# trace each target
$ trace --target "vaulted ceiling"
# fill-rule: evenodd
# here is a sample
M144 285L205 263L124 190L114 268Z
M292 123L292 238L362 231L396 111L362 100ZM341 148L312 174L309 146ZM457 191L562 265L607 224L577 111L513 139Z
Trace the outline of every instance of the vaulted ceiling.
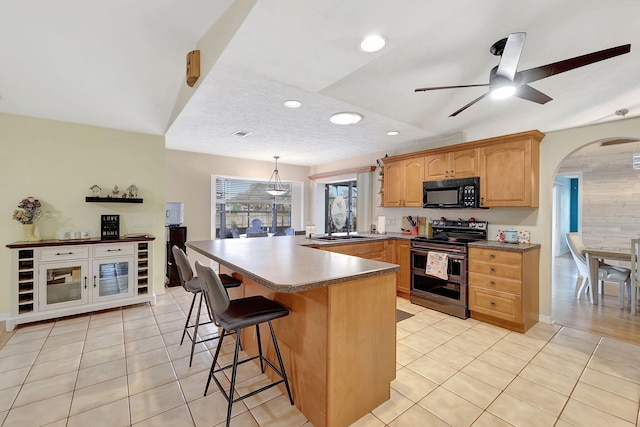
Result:
M96 1L65 0L53 2L0 0L0 112L11 113L156 134L166 134L167 148L270 161L277 154L283 164L314 165L373 152L400 152L405 147L438 145L453 134L466 141L532 129L545 132L623 118L614 111L626 108L630 117L640 115L640 32L637 28L640 4L637 0L540 0L536 2L449 0L348 1L250 0L176 0ZM530 85L554 99L542 105L516 98L499 101L486 98L454 118L448 115L487 91L481 87L414 93L417 87L488 83L490 69L501 59L488 51L493 43L518 30L528 34L517 70L527 69L619 45L631 43L631 53L537 81ZM222 53L215 59L210 50L202 48L203 62L215 60L190 94L184 81L185 56L213 26L223 26L227 10L238 2L248 4L248 12L231 38L217 47ZM361 38L370 33L382 33L389 43L377 53L364 53L357 48ZM337 126L328 121L330 114L351 110L365 116L356 126ZM281 103L291 98L303 102L299 109L286 109ZM180 94L189 93L183 109L178 100ZM231 136L237 130L252 132L246 137ZM400 131L398 136L387 136L386 131Z

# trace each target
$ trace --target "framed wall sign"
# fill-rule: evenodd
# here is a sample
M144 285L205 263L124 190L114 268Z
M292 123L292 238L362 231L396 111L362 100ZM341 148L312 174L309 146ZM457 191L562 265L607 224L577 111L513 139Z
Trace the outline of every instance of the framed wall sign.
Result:
M119 230L119 215L101 215L101 240L114 240L119 239L120 235Z

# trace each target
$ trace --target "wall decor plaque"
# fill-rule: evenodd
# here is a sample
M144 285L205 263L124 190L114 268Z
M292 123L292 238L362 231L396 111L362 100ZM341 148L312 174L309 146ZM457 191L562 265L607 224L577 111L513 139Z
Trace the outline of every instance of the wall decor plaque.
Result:
M101 240L115 240L119 239L120 235L119 230L119 215L101 215Z

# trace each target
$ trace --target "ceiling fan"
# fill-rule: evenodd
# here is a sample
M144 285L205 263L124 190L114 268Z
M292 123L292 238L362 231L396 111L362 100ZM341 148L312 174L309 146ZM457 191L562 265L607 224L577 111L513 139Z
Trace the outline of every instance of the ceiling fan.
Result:
M510 33L508 37L498 41L491 46L490 51L493 55L501 56L499 64L490 71L489 83L479 84L418 88L415 92L445 89L488 86L490 90L453 113L448 117L454 117L490 94L497 99L514 96L540 104L544 104L553 99L530 86L529 83L554 75L630 52L630 44L623 45L599 51L522 71L516 71L523 48L526 36L525 32Z

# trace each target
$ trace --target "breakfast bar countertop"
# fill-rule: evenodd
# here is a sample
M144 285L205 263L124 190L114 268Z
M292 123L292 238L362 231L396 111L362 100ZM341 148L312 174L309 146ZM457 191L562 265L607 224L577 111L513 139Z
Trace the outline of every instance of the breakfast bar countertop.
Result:
M307 239L303 236L285 236L245 239L222 239L186 242L186 246L201 254L276 292L293 293L363 278L391 273L399 270L399 265L326 251L318 250L308 246L322 246L323 242Z

